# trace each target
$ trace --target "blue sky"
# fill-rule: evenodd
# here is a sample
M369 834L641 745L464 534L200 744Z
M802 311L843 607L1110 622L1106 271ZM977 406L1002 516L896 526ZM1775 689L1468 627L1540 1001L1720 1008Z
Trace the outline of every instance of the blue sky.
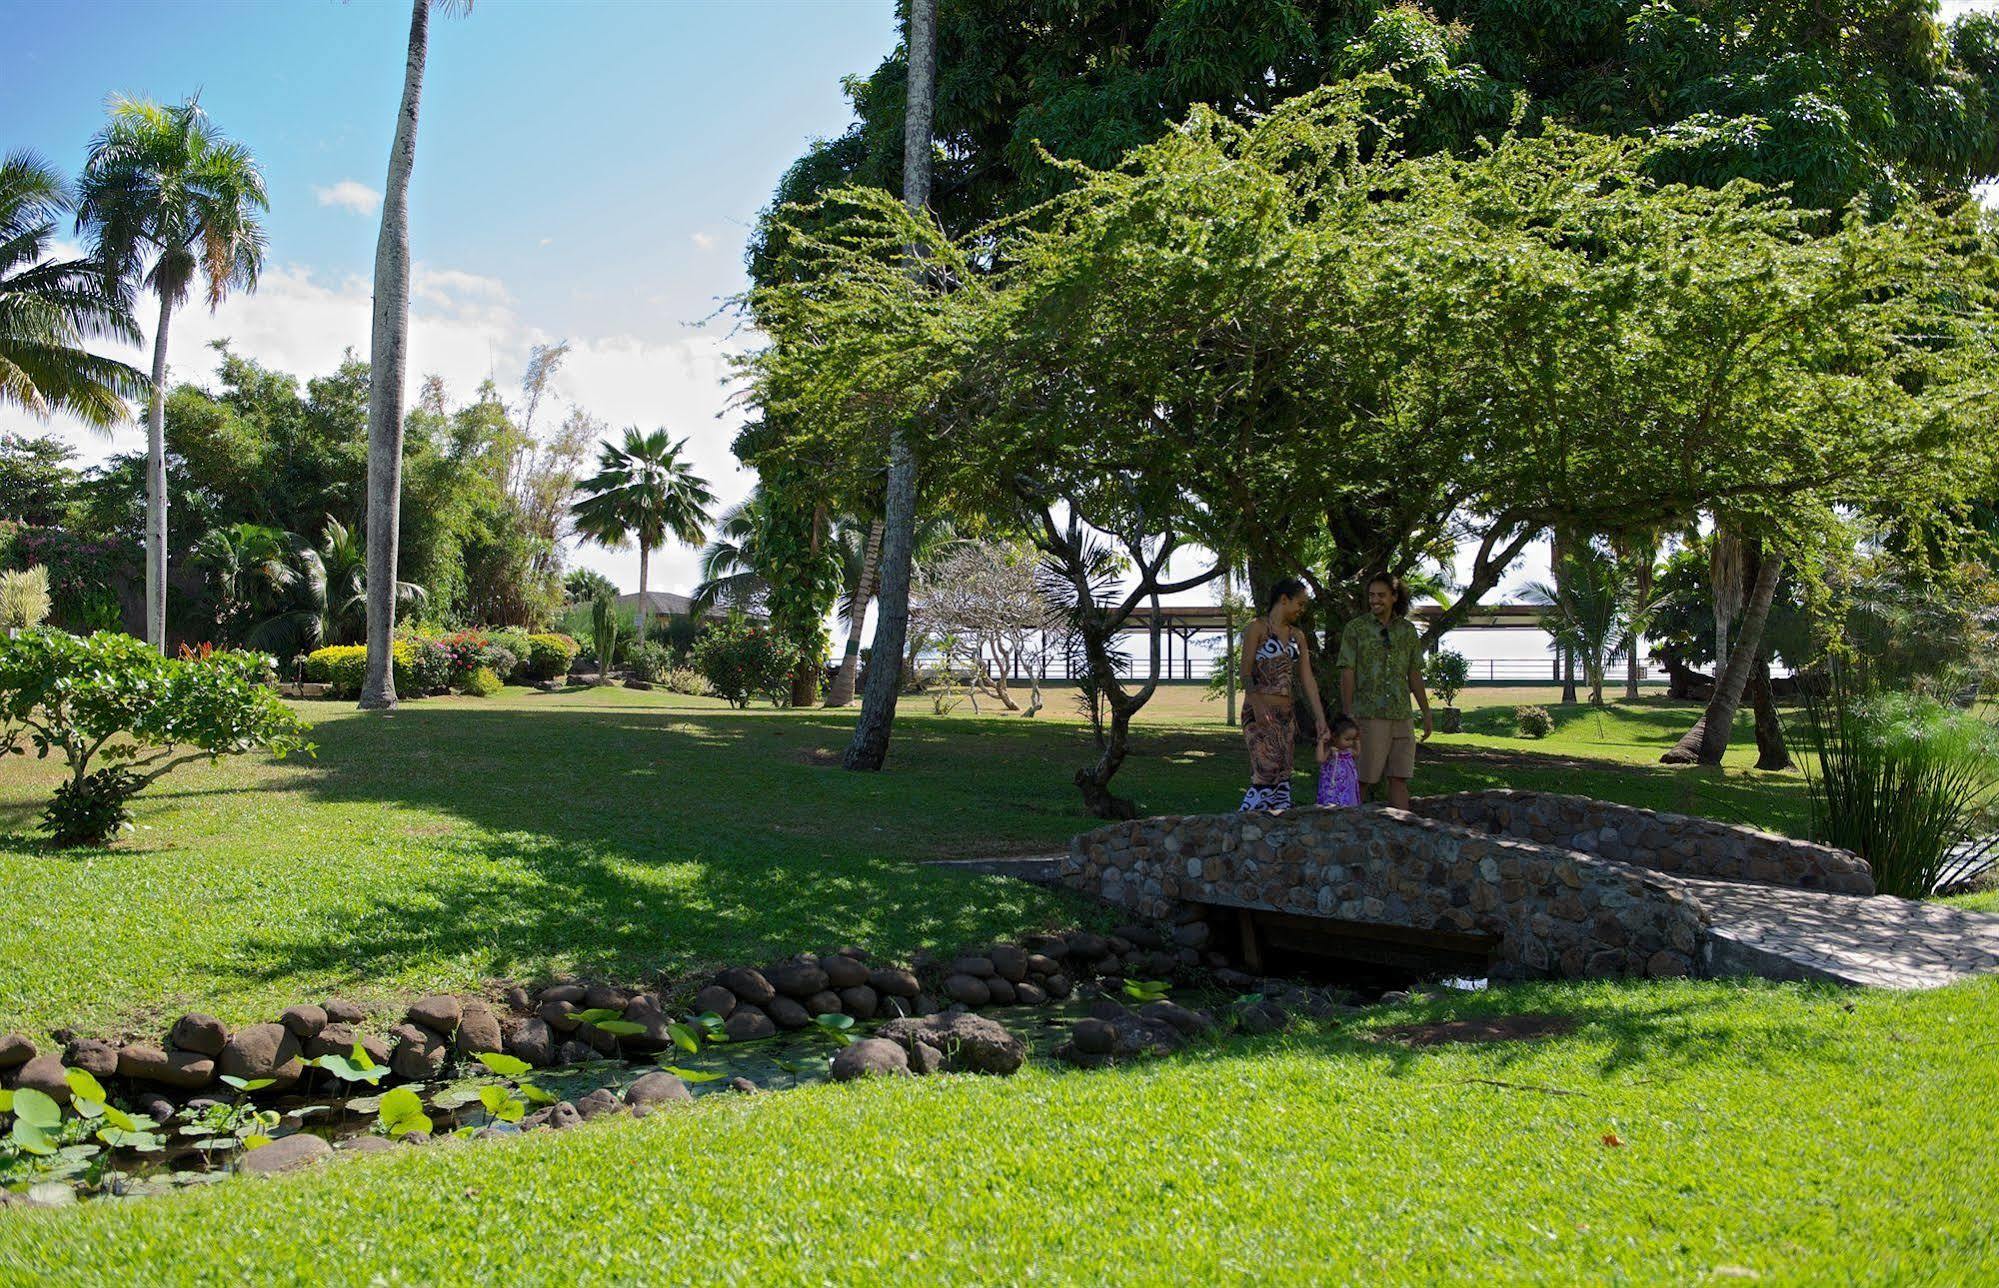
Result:
M840 78L872 69L898 40L892 0L737 0L729 4L478 0L469 16L433 18L412 196L413 374L436 371L463 397L489 372L511 390L531 343L568 338L575 348L556 392L613 424L660 424L692 437L691 452L727 500L750 484L727 451L736 426L724 386L728 322L698 325L743 284L742 249L751 221L810 138L838 133L851 119ZM329 369L347 347L367 349L369 283L387 155L402 79L410 7L394 0L89 4L0 0L0 30L28 34L0 85L0 151L28 147L75 171L112 92L174 100L196 91L217 125L249 146L264 168L271 199L267 272L257 293L177 319L168 351L175 379L208 380L214 365L206 341L228 335L239 350L279 368L310 375ZM105 438L58 423L87 460L143 444L137 426ZM635 553L582 550L578 559L634 584ZM671 551L653 584L684 586L693 578L692 551ZM18 411L0 411L0 429L40 429Z

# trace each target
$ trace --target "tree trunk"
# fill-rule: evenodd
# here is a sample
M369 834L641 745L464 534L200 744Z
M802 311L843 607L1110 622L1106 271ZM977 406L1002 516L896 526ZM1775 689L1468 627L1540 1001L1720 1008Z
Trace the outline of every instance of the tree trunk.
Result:
M638 584L639 600L637 614L638 643L643 644L646 640L649 621L649 597L648 592L649 570L649 549L641 540L639 548L639 573Z
M1226 652L1221 662L1225 673L1225 721L1230 728L1234 728L1237 722L1236 670L1238 666L1236 634L1232 615L1225 623ZM1337 677L1332 680L1332 692L1337 695Z
M865 623L868 607L875 595L879 572L884 523L878 516L870 524L862 561L850 601L851 605L846 640L841 665L829 688L825 706L831 708L848 706L853 701L859 658L861 634Z
M1639 699L1643 667L1641 635L1634 629L1630 635L1627 648L1626 700L1634 702ZM1654 574L1654 548L1648 546L1641 553L1636 572L1637 605L1642 608L1650 604Z
M404 85L387 175L374 275L370 376L366 611L367 669L359 704L362 709L391 709L397 704L391 653L395 618L399 536L400 482L403 447L403 399L407 350L409 274L408 196L426 54L429 0L414 0Z
M164 655L166 651L167 512L168 504L164 434L164 399L166 387L166 357L172 307L170 299L162 294L152 362L152 388L148 412L148 451L146 473L147 505L146 536L146 630L148 643Z
M1719 764L1728 745L1733 723L1760 651L1763 634L1783 565L1782 555L1767 554L1757 560L1752 589L1735 632L1736 638L1725 669L1717 677L1713 692L1704 715L1671 750L1661 757L1662 763L1684 763Z
M823 655L805 656L802 652L792 676L790 704L794 709L812 707L818 703L823 676L825 659ZM825 504L821 502L814 505L811 521L809 548L815 567L820 557L828 526L828 516Z
M1768 656L1759 656L1751 677L1749 688L1754 710L1754 726L1759 755L1756 767L1761 770L1783 770L1792 767L1781 720L1775 706Z
M1552 577L1562 613L1568 613L1568 587L1567 564L1568 542L1558 527L1552 535L1551 548ZM1573 650L1566 645L1558 645L1562 688L1561 703L1573 705L1577 702L1576 658Z
M850 770L878 771L885 761L901 685L901 658L907 632L917 501L916 461L906 427L897 425L890 442L880 610L862 711L843 763ZM935 0L910 0L908 34L909 65L904 137L903 203L915 213L927 209L932 145ZM921 272L921 247L909 247L910 273Z

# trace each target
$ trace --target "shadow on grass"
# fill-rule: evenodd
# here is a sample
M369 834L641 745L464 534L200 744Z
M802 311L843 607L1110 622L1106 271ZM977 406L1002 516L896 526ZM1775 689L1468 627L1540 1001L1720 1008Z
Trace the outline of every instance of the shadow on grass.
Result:
M290 973L361 982L449 963L454 973L524 978L559 970L627 979L852 942L900 955L920 946L952 947L1079 916L1080 901L1002 878L973 878L924 866L922 860L1051 852L1097 822L1083 812L1068 776L1093 752L1087 728L1014 719L966 722L900 716L888 771L852 774L836 765L852 729L852 716L583 703L550 694L524 705L410 704L393 713L326 720L316 729L317 760L288 762L279 783L316 801L379 807L350 817L373 832L346 838L347 862L376 864L391 876L369 896L249 937L246 955L268 979ZM1144 731L1120 785L1151 811L1194 812L1232 810L1240 790L1240 741L1233 731ZM1685 772L1621 768L1581 786L1565 766L1531 772L1447 762L1423 768L1426 791L1499 785L1590 792L1654 808L1691 808L1677 790ZM1715 791L1742 797L1698 812L1769 819L1769 795L1715 780Z

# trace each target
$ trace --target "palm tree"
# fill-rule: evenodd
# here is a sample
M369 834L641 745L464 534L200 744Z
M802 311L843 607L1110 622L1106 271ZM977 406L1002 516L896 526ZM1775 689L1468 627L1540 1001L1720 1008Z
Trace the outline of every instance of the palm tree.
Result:
M329 515L316 545L298 534L286 534L292 570L287 586L293 591L292 606L265 619L245 635L248 646L283 655L331 644L350 642L365 636L367 593L365 543L345 525ZM420 605L428 596L423 587L398 580L393 594L398 605Z
M878 771L885 761L901 686L902 653L908 630L909 596L917 521L917 484L914 451L905 428L899 424L891 432L880 589L880 610L863 708L843 763L847 769ZM935 0L910 0L907 38L908 72L903 147L903 201L910 210L920 213L927 208L931 176L935 65ZM912 245L909 252L910 272L920 273L920 249Z
M361 709L390 709L396 705L391 652L396 603L390 587L397 585L401 462L403 451L403 398L407 355L409 274L408 197L427 48L430 0L413 0L403 90L390 154L376 254L371 325L367 537L367 565L377 593L366 601L368 664L359 701ZM469 12L472 0L438 0L448 12Z
M664 428L647 433L629 426L622 445L606 442L601 448L597 474L577 485L583 496L572 507L578 532L607 547L619 548L635 540L640 551L638 640L645 640L650 606L646 598L650 553L671 537L691 546L700 543L715 498L704 480L694 474L681 454L687 440L671 443Z
M744 500L729 507L717 522L714 535L701 549L698 558L700 577L692 595L692 609L697 615L717 606L748 609L769 594L769 583L764 574L766 563L765 549L771 519L770 500L759 485Z
M79 189L77 227L91 236L94 256L121 292L140 276L160 301L154 341L148 423L147 496L147 639L165 651L167 501L163 417L167 348L172 312L186 300L198 277L205 281L207 302L214 310L232 289L254 290L262 266L265 241L258 215L269 208L263 177L247 148L221 134L193 98L171 108L152 101L114 97L108 122L91 143Z
M835 526L834 539L843 567L845 590L841 607L846 624L846 640L841 663L830 684L824 705L830 708L848 706L853 700L863 625L878 588L884 521L878 514L863 527L858 521L844 521Z
M253 611L259 588L272 593L290 588L299 578L287 559L289 553L288 534L279 529L247 522L211 530L194 546L194 559L209 566L215 572L219 594L217 624L233 634L245 616Z
M58 171L31 152L19 151L0 159L0 403L10 403L43 420L59 410L102 430L129 418L127 399L140 397L146 389L145 375L128 365L90 353L82 345L89 338L113 338L136 344L140 338L127 295L91 261L49 259L49 249L58 220L70 209L70 196Z
M1581 662L1593 706L1604 706L1603 691L1609 662L1634 642L1627 611L1631 606L1630 580L1626 567L1587 544L1578 553L1565 553L1557 583L1533 583L1524 590L1529 602L1547 606L1542 623L1569 658Z

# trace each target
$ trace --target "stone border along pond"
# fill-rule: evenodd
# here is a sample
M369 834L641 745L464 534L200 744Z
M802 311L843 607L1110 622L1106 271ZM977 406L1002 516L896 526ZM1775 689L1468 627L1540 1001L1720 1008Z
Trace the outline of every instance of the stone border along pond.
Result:
M1206 1033L1280 1031L1295 1009L1325 1020L1354 1013L1353 995L1246 975L1202 947L1207 927L1127 925L1106 936L1087 931L1037 935L944 959L920 957L913 967L872 965L859 947L718 972L707 983L641 992L565 978L533 990L512 985L497 1001L438 994L417 999L386 1037L364 1029L367 1013L342 999L290 1007L275 1021L231 1030L206 1013L181 1015L159 1043L75 1039L47 1054L22 1033L0 1034L0 1102L14 1128L0 1143L0 1205L53 1206L85 1197L136 1197L241 1174L277 1174L334 1157L458 1137L488 1139L541 1129L559 1130L604 1113L642 1116L713 1092L755 1092L828 1079L946 1073L1014 1074L1033 1051L1084 1068L1174 1051ZM1184 1006L1166 996L1170 980L1197 988L1213 1009ZM1032 1030L1032 1044L1007 1026Z

